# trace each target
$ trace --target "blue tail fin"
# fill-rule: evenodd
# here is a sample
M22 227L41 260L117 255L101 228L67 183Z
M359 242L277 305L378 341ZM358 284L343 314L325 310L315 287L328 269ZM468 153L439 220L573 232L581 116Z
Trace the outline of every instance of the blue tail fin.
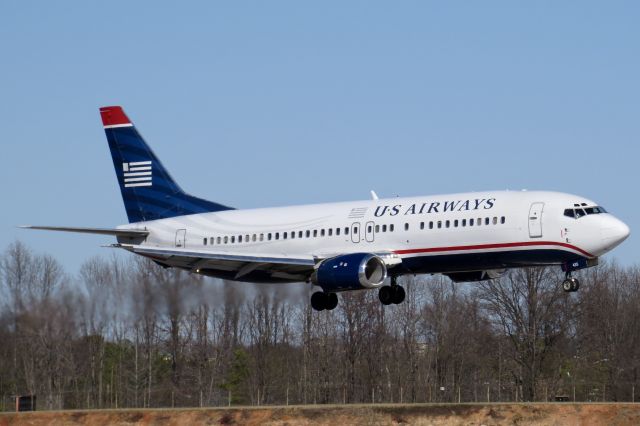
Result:
M100 107L101 115L127 214L130 223L154 220L190 214L230 210L231 208L186 194L174 181L135 128L120 106Z

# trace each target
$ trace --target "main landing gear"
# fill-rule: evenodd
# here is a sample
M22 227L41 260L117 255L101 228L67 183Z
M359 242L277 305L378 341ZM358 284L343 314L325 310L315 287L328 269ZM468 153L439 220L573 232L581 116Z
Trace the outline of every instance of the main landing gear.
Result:
M571 276L568 272L566 278L562 283L562 287L565 292L575 292L579 290L580 284L579 280L576 278L571 277Z
M319 291L312 294L311 299L311 305L314 310L318 311L327 310L331 310L335 309L338 304L338 298L336 293L326 293L322 291Z
M403 287L397 284L396 277L392 276L391 279L391 286L384 286L379 289L379 298L380 302L384 305L399 304L403 302L405 298L405 291Z

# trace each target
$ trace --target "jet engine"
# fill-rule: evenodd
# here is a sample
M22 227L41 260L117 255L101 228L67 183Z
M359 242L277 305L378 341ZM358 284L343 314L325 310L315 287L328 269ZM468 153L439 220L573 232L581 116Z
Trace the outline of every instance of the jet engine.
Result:
M499 278L501 276L505 273L505 269L498 270L474 271L464 272L448 273L443 275L448 276L452 281L457 282L472 282L481 281Z
M382 286L384 281L387 277L387 268L384 262L379 256L369 253L354 253L327 259L320 263L312 278L313 283L321 287L328 292L378 288Z

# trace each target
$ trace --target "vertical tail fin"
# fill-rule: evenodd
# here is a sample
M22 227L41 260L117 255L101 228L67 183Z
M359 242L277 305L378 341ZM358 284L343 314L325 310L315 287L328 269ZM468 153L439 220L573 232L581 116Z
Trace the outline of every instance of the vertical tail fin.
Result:
M185 193L175 182L133 125L120 106L110 106L100 108L100 112L129 222L140 222L191 214L227 210L232 209L223 205L198 198Z

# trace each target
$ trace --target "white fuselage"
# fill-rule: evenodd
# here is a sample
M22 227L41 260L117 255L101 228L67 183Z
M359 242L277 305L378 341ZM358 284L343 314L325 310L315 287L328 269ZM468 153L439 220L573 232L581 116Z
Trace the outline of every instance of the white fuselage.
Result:
M283 256L310 255L320 259L348 253L365 252L369 253L386 252L396 253L402 260L402 273L428 273L468 271L534 265L559 264L581 258L591 259L599 257L623 241L629 235L629 228L609 213L587 214L578 218L565 216L565 210L592 208L597 204L582 197L563 193L534 191L494 191L484 192L383 199L287 207L224 211L183 216L122 226L126 229L147 229L150 233L142 245L152 247L170 247L246 254Z

